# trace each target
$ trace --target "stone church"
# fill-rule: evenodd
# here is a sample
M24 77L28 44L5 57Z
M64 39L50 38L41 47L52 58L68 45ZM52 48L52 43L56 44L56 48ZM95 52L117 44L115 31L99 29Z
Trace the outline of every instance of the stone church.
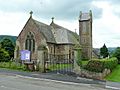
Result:
M87 59L91 59L92 55L92 15L91 11L88 13L82 13L81 11L79 18L79 35L75 32L73 32L59 25L58 25L54 22L54 18L52 18L52 22L48 25L34 19L33 20L32 13L31 11L30 13L30 17L26 23L22 30L18 36L17 40L16 41L16 47L14 57L16 59L20 59L20 50L27 50L31 51L31 60L39 60L40 55L39 55L38 51L42 49L46 49L49 54L55 54L53 55L60 54L69 54L70 59L72 56L74 45L80 44L82 48L82 58Z

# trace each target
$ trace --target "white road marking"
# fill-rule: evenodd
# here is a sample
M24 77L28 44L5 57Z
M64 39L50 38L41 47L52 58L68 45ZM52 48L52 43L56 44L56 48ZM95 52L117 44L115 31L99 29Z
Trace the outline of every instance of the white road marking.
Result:
M106 88L110 89L119 90L120 90L120 88L115 87L106 85Z
M23 78L32 79L44 81L48 81L51 82L49 81L53 82L65 84L76 85L88 86L92 86L89 84L77 83L73 82L61 81L48 79L38 78L30 77L26 76L16 75L18 77Z

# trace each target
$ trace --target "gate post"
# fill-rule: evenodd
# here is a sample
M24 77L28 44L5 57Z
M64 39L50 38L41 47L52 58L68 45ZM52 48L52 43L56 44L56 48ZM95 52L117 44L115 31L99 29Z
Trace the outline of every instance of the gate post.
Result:
M45 52L47 52L47 48L45 46L43 47L44 46L39 46L38 53L38 60L37 67L40 72L44 72L45 70Z
M38 63L37 67L40 72L44 72L44 51L43 50L39 50L38 53L38 61L37 65Z
M82 64L81 55L81 46L79 45L75 45L74 50L74 67L73 71L77 74L80 74L81 70L82 69L80 69Z

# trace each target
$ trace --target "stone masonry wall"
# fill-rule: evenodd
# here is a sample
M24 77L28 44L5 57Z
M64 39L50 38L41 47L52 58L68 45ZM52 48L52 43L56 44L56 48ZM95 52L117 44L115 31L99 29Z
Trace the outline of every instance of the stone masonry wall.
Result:
M25 50L25 43L26 37L28 33L28 32L32 32L34 34L35 44L35 50L36 51L32 52L31 59L36 60L38 56L37 53L38 46L42 44L40 43L46 43L45 39L41 33L37 33L39 32L38 29L35 24L33 20L32 19L31 17L26 24L21 32L18 37L17 42L19 42L20 45L19 46L21 50Z
M92 78L96 79L103 80L105 76L107 76L110 72L110 70L108 69L106 69L101 73L92 72L84 69L82 69L79 71L79 75L83 77ZM77 74L78 74L78 73L77 72Z

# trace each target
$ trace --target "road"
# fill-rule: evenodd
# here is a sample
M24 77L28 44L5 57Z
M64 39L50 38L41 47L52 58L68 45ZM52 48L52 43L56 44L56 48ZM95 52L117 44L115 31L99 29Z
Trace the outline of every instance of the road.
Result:
M49 81L31 78L29 78L21 77L16 75L12 76L14 75L10 75L2 74L0 72L0 90L109 90L107 89L101 88L97 86L93 86L86 84L77 84L79 85L71 84L63 83L51 81L51 80Z

